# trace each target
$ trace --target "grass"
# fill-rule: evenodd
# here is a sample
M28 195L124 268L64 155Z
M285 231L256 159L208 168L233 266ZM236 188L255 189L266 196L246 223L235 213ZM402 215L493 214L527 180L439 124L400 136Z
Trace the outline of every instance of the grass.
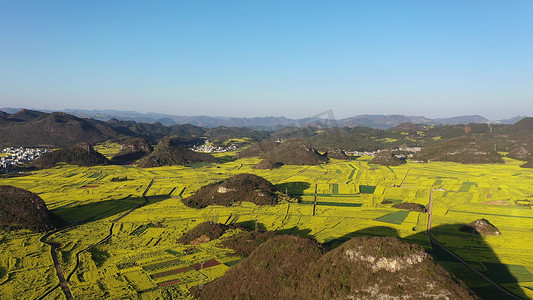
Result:
M160 297L171 290L178 294L190 287L222 276L227 268L240 260L231 251L220 246L216 240L192 247L175 243L184 233L201 222L210 221L232 224L244 224L269 230L288 231L314 237L320 242L342 241L357 235L397 236L422 245L433 251L425 233L427 214L399 210L381 202L388 199L428 205L429 191L437 186L447 191L434 191L433 214L434 237L463 258L488 272L506 276L506 286L532 299L533 291L525 287L533 285L531 276L533 261L533 236L530 207L518 207L514 201L530 199L533 194L533 170L520 169L518 161L507 159L505 165L465 165L445 162L413 163L391 168L368 165L369 156L350 161L337 161L319 166L286 166L273 170L256 170L252 167L259 162L260 158L226 159L224 163L189 168L178 166L143 169L125 166L80 167L64 165L22 177L0 179L0 183L24 188L38 194L52 211L76 225L51 235L49 241L60 243L61 263L66 274L73 272L69 285L76 296L82 298L105 298L110 295L115 298ZM48 246L38 241L42 235L21 231L0 234L0 269L4 275L0 277L0 299L18 299L38 298L58 283ZM231 207L211 206L200 210L185 207L177 195L187 197L206 184L227 178L238 173L252 173L263 177L293 196L301 198L301 203L285 203L274 206L259 206L245 202ZM458 226L485 217L502 232L502 236L474 237L458 232ZM462 271L444 256L437 254L437 260L464 273L468 284L477 289L489 288L483 282ZM174 272L213 259L221 264L201 271ZM117 221L118 217L144 203L142 196L150 181L155 178L152 188L147 192L150 202ZM113 222L112 238L97 246L98 253L87 250L108 235ZM316 216L311 215L316 183L318 195ZM115 145L104 145L108 156L119 150ZM170 288L157 285L168 281L176 281ZM113 177L127 177L128 181L112 182ZM151 279L151 275L166 272L167 276ZM500 199L509 205L490 204ZM398 187L402 180L408 169L409 173L402 186ZM61 290L51 293L56 297L61 297ZM80 260L75 271L77 252ZM87 185L96 187L88 189L82 187ZM147 226L158 223L162 226Z

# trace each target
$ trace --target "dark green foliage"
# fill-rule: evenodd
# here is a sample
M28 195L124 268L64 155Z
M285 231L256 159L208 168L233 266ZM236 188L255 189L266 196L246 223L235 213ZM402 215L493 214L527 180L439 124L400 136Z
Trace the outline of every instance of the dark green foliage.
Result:
M322 155L308 143L301 139L290 139L279 144L271 150L262 154L262 157L267 159L275 163L281 163L285 165L315 165L327 162L328 160L327 156Z
M251 174L237 174L221 182L213 183L203 187L191 196L182 200L185 205L195 208L203 208L212 205L217 205L230 206L235 203L245 201L252 202L258 205L274 205L285 198L286 196L280 192L277 188L268 181L259 176Z
M407 202L403 203L398 203L393 205L392 207L400 209L404 209L412 211L423 212L425 211L425 206L415 203L410 203Z
M44 202L39 196L26 190L6 185L0 185L0 227L11 229L25 228L39 231L51 229L61 226L64 222L52 213L48 211Z
M343 149L347 151L373 151L384 148L384 143L376 141L376 140L392 136L400 135L398 133L390 132L383 130L361 127L356 127L352 128L337 128L327 129L308 139L309 142L312 146L321 151L326 151L330 148L336 148Z
M150 144L148 139L144 138L132 138L134 139L129 139L122 143L120 150L118 154L112 158L112 161L135 161L153 152L153 148Z
M328 160L327 156L321 154L307 142L301 139L288 139L281 143L278 143L271 140L266 140L255 144L237 154L238 158L247 157L260 156L270 161L275 164L292 165L314 165L327 162Z
M492 148L480 139L471 137L458 137L429 145L425 147L413 157L414 160L427 161L447 161L467 164L496 163L503 163L503 160L499 154Z
M315 241L297 236L281 235L272 238L263 243L245 259L227 271L223 277L207 284L201 289L194 291L201 299L279 299L303 299L301 295L308 295L305 290L306 284L304 280L298 282L305 277L306 269L313 263L320 258L324 251L322 247Z
M96 143L117 137L116 132L110 132L104 133L93 124L87 120L78 118L64 113L52 113L50 114L40 113L35 117L29 116L25 113L17 118L15 113L0 126L0 146L20 146L63 147L73 145L81 142Z
M228 127L223 126L219 127L213 128L205 132L204 136L210 140L214 140L223 141L234 138L250 138L254 141L260 141L265 139L269 137L269 133L265 131L251 129L243 127Z
M170 165L189 165L202 162L209 163L215 163L218 161L212 155L205 153L200 153L192 151L185 147L177 145L169 138L165 138L160 140L155 150L149 155L140 160L138 164L139 167L156 167Z
M114 177L109 181L114 182L118 182L127 181L129 180L126 176L124 177Z
M520 165L520 167L525 168L533 168L533 159L528 162L522 165Z
M242 257L248 257L257 247L276 235L276 232L266 231L244 231L235 235L234 235L227 239L222 242L222 245L227 248L233 249L236 255Z
M479 219L472 222L461 227L459 230L467 233L481 235L500 235L501 233L496 227L487 220L485 219Z
M378 153L373 159L369 161L369 164L376 164L384 166L398 166L405 163L405 160L403 160L399 158L389 150L383 150Z
M404 132L415 133L418 131L422 131L426 129L427 127L426 125L418 124L414 124L410 122L404 122L406 123L402 123L394 127L389 129L391 131L400 132Z
M278 146L278 145L279 144L274 141L270 140L264 140L264 141L257 143L256 143L245 149L236 154L236 157L241 158L250 157L254 157L263 155L263 154L272 150Z
M350 158L345 152L345 151L339 148L327 148L325 151L324 156L329 157L327 158L334 159L349 160Z
M212 222L204 222L199 224L195 227L188 231L181 237L178 239L178 243L188 244L194 241L203 236L207 237L210 240L216 239L223 235L225 231L231 228L230 226L218 223Z
M508 157L519 160L527 161L528 160L533 159L533 135L519 139L516 143L510 150L506 157Z
M277 165L271 162L271 161L267 159L264 159L252 168L257 169L269 169L271 170L279 166L275 166Z
M97 246L93 247L90 247L88 251L91 255L92 260L94 261L97 267L101 267L106 261L110 256L110 254L105 250L104 250Z
M0 267L0 280L2 280L7 274L7 269L1 266Z
M61 162L74 165L85 166L105 165L109 163L109 160L101 154L93 149L91 145L87 143L82 143L66 148L43 154L40 158L33 162L32 164L40 168L50 168Z
M193 289L193 293L201 299L343 299L352 297L370 299L380 296L391 298L400 295L414 299L425 299L427 294L434 295L442 294L452 299L473 299L477 298L463 284L459 283L448 273L434 262L420 246L410 244L393 238L359 237L350 240L340 246L326 253L324 248L315 241L298 236L280 235L268 239L260 245L247 257L227 271L223 277L204 285L202 289ZM378 259L396 260L396 264L383 263L377 264Z

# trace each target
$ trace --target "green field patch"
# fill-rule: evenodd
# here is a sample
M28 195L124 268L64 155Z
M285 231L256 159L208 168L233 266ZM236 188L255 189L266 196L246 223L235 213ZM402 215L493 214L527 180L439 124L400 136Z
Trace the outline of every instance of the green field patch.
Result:
M176 269L158 273L154 274L150 275L153 279L167 276L179 273L187 272L192 270L191 267L183 267L185 268Z
M391 213L375 219L377 221L379 221L394 224L401 225L407 216L409 215L410 211L406 211L402 210L397 212Z
M231 267L235 265L241 261L240 259L232 261L231 261L224 263L226 266Z
M137 227L134 231L129 234L132 235L139 235L145 232L148 228L153 227L155 227L155 225L151 223L149 224L144 224Z
M362 205L362 203L358 203L340 202L331 202L317 201L317 206L323 206L342 207L361 207ZM302 201L301 204L308 205L313 205L314 203L314 201Z
M486 273L490 278L499 283L527 282L533 282L533 274L525 267L521 265L517 265L497 263L493 263L483 262L483 265L488 269L483 273Z
M97 178L101 176L101 173L94 173L89 176L86 178Z
M338 195L339 193L339 187L337 183L333 183L332 185L331 183L332 189L332 194L334 195Z
M533 216L523 216L511 215L501 214L487 213L477 212L463 211L453 210L449 210L449 212L462 213L468 214L483 215L488 215L505 217L516 218L520 218L533 219ZM524 209L528 209L530 208L526 208Z
M476 187L478 186L477 183L471 182L463 182L463 183L458 191L461 192L469 192L469 191L472 186L476 186Z
M154 271L156 270L179 265L183 265L184 263L185 262L179 259L173 259L175 260L171 260L157 263L144 266L142 266L143 269L147 271Z
M360 193L367 194L373 194L376 189L376 186L366 185L360 185L359 187Z
M401 200L395 199L385 198L383 201L383 202L391 204L398 204L404 202Z
M175 256L180 257L186 255L182 252L180 251L170 250L172 249L167 249L164 251L170 254Z
M443 180L441 179L437 179L433 185L434 186L438 186L442 184Z
M355 175L356 170L352 170L348 178L349 180L353 179L354 173Z

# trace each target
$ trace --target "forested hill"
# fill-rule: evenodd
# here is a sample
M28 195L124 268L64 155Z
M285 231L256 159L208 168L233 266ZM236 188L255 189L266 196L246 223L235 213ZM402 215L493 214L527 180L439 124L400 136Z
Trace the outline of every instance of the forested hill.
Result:
M187 147L202 144L206 141L221 145L230 140L239 140L235 143L247 144L267 140L284 140L292 138L302 138L313 147L322 152L335 148L350 151L374 151L380 149L391 149L403 146L411 147L424 146L447 139L468 136L479 138L499 152L511 152L510 157L528 160L533 152L533 118L524 118L511 125L501 124L474 123L450 125L431 125L406 122L386 130L361 126L324 128L317 123L303 127L291 126L272 131L256 130L244 127L223 127L209 128L186 124L165 126L161 123L138 123L134 121L122 121L115 119L104 121L88 118L83 118L60 112L47 113L29 110L22 110L12 113L0 112L0 147L20 146L57 148L69 146L84 142L94 144L110 140L121 141L131 138L147 138L152 145L162 138L169 137L177 144ZM465 121L469 118L458 118L458 121Z

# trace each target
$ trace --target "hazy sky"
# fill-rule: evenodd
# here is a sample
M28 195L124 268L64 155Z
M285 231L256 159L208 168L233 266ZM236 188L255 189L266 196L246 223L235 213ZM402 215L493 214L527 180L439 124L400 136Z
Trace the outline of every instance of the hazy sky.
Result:
M187 115L265 116L303 117L332 109L338 118L362 114L402 114L432 117L478 114L494 119L533 114L533 1L308 1L130 1L11 1L0 1L0 106L52 109L76 108L83 109L112 109Z

